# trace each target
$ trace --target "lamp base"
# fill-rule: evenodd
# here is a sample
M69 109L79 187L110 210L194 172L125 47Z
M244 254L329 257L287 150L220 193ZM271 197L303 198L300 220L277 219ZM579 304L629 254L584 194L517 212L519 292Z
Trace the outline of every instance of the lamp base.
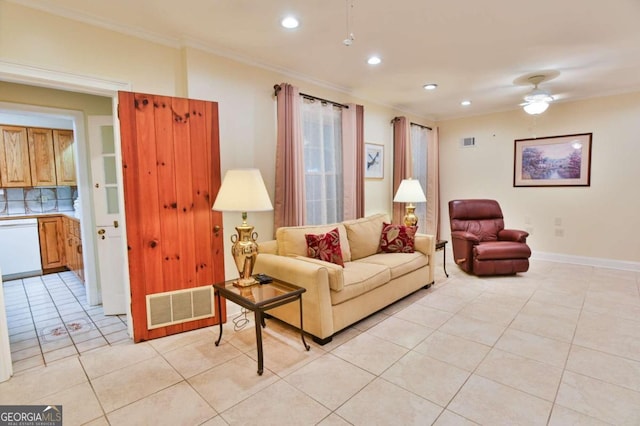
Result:
M237 235L232 235L231 240L233 244L231 252L235 263L239 273L239 278L233 281L234 285L241 287L249 286L258 283L252 276L254 267L258 253L258 246L256 242L257 237L257 233L253 231L254 227L246 223L246 212L243 212L243 223L235 228L238 233Z
M416 226L418 222L418 218L415 214L415 208L416 208L413 204L409 203L405 208L406 208L406 213L404 217L404 224L407 226Z
M237 286L238 287L248 287L257 284L258 282L255 278L251 277L249 278L237 278L239 279L233 281L233 285Z

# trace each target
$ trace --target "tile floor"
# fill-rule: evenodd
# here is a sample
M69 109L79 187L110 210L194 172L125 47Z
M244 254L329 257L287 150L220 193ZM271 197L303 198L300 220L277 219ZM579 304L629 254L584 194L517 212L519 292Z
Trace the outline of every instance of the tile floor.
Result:
M91 307L87 305L84 285L71 271L23 279L14 280L3 283L13 365L13 370L17 373L31 368L44 366L61 359L80 354L84 352L129 338L126 329L126 316L105 316L101 306Z
M577 425L640 425L640 273L533 260L530 272L513 277L478 278L466 275L449 264L449 279L437 268L436 286L429 290L421 290L340 333L326 347L313 344L309 353L303 350L298 333L275 320L269 320L264 334L265 370L263 377L256 374L255 334L252 325L234 333L232 322L225 325L222 344L215 348L216 326L134 345L128 338L54 361L22 371L0 386L0 404L62 404L65 424L270 425L412 425Z

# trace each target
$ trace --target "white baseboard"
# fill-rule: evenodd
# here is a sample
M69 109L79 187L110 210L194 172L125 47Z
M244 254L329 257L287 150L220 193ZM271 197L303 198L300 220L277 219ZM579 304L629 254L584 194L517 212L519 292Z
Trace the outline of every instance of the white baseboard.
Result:
M621 260L597 258L580 256L569 255L556 253L537 252L533 251L531 259L536 260L540 260L590 266L606 268L639 272L640 272L640 262L622 261Z

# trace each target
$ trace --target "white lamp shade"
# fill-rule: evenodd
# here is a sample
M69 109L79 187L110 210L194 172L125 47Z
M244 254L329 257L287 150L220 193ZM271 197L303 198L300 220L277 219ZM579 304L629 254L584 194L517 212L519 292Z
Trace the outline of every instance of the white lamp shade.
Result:
M422 188L419 181L414 179L403 179L397 191L393 200L395 202L413 203L420 202L426 202L426 197Z
M548 108L549 104L548 102L544 101L535 101L537 102L532 102L525 105L524 106L523 108L528 114L535 115L543 113Z
M225 175L221 186L212 208L217 211L236 211L240 212L259 211L267 211L274 210L260 172L258 169L233 169L227 171Z

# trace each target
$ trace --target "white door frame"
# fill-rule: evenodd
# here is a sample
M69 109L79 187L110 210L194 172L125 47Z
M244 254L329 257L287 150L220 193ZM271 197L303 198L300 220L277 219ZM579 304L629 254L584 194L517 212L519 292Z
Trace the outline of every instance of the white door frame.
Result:
M118 172L118 180L123 183L119 120L117 118L118 99L117 91L131 91L131 83L102 79L8 62L0 60L0 81L4 81L103 96L112 98L114 125L114 136L116 148L116 160ZM10 105L11 109L52 114L73 120L76 145L78 176L78 180L84 182L92 182L88 160L88 145L85 140L85 121L83 112L53 108L38 107L20 104L3 104ZM81 208L84 213L81 223L82 243L92 247L91 253L97 253L96 240L94 233L94 214L91 190L88 185L78 186L81 200ZM85 268L87 284L87 299L90 304L98 304L100 293L97 284L96 263L99 259L85 259ZM127 299L127 322L129 335L133 336L133 329L130 305L129 276L125 274L124 281ZM120 212L124 212L124 193L120 190L119 197ZM11 367L11 360L4 357L0 360L0 370L8 363ZM122 238L122 252L127 254L126 238ZM122 218L123 231L126 236L126 221L123 213ZM128 272L128 257L124 256L124 270ZM1 326L7 328L7 319L2 317ZM0 354L4 348L0 346Z

